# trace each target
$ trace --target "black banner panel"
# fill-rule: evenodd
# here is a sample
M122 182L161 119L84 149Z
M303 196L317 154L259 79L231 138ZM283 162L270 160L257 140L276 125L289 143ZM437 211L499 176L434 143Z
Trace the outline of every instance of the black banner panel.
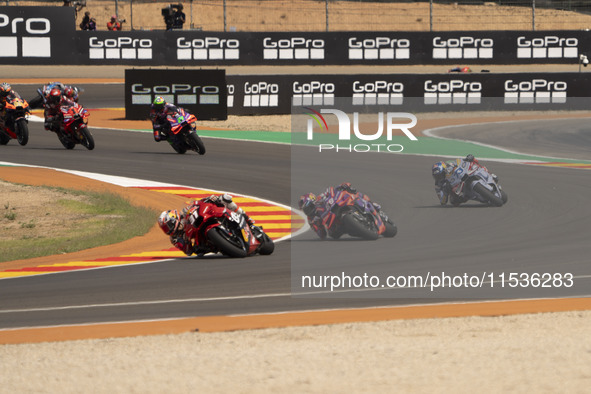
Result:
M476 31L442 32L211 32L185 30L163 31L80 31L75 29L74 10L70 7L0 7L0 64L7 64L152 65L188 66L235 65L347 65L357 64L380 65L423 65L430 64L453 65L506 64L577 64L581 56L591 55L591 31Z
M184 108L201 120L227 120L227 91L225 79L225 70L184 70L130 69L125 71L125 99L126 119L141 120L148 119L151 105L155 97L161 96L168 102Z
M73 52L74 64L78 63L77 49L74 45L73 34L75 30L75 22L74 9L70 7L0 7L0 64L66 64L70 62L70 53Z
M591 90L591 75L586 73L517 73L495 74L489 73L451 74L394 74L386 75L374 74L352 75L265 75L227 76L228 92L228 113L234 115L290 114L292 101L294 106L333 106L336 97L348 97L353 106L374 105L386 105L413 112L489 110L502 110L589 109L573 107L582 101L571 100L577 97L588 97Z

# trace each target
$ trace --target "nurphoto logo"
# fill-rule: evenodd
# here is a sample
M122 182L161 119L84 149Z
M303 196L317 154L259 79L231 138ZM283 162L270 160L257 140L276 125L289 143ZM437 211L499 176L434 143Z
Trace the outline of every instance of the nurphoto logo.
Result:
M307 121L306 136L307 141L314 141L315 133L315 125L319 128L324 137L322 143L318 144L319 152L328 151L368 152L373 151L398 153L403 151L404 146L391 143L396 132L401 131L410 141L417 141L417 137L409 130L417 124L417 117L411 113L401 112L379 112L375 114L363 114L364 123L375 125L377 116L377 131L362 131L360 125L361 116L359 112L348 113L334 108L325 108L318 110L308 107L304 108L310 112L304 113L310 117ZM323 114L336 116L338 133L334 133L338 143L326 143L326 136L332 135L329 130L328 123ZM347 145L339 142L349 142ZM351 142L362 142L353 144ZM367 130L367 125L363 125Z

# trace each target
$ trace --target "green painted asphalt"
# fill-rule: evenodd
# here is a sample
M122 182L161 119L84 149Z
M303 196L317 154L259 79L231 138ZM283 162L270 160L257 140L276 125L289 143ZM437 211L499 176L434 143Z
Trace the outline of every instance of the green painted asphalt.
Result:
M315 134L314 141L306 141L304 132L295 134L284 132L225 130L198 130L199 135L205 137L234 139L241 140L304 145L337 144L341 147L346 147L350 145L363 144L367 145L378 144L383 144L378 150L385 151L385 145L399 144L403 146L402 154L421 154L425 155L463 157L470 153L480 158L497 159L510 159L524 161L533 161L552 162L557 161L569 163L580 163L591 164L591 161L562 159L557 159L539 156L508 152L502 149L485 146L471 142L430 137L418 137L418 141L412 141L403 136L393 136L390 142L384 138L374 141L362 141L358 140L345 143L336 139L336 134ZM378 147L373 146L372 151L377 151Z

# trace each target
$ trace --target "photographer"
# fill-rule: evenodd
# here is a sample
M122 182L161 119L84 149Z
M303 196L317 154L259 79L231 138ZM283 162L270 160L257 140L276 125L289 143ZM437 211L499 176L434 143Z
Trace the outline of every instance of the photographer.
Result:
M164 19L166 26L167 31L174 29L182 29L185 22L185 14L182 12L183 8L183 4L171 4L167 7L162 9L162 15Z
M119 18L118 20L116 15L112 15L110 22L107 23L107 26L108 30L113 31L118 31L122 30L122 23L125 22L125 19L121 20Z
M80 25L81 30L93 31L96 30L96 22L95 18L91 18L90 13L89 11L86 11L83 19Z

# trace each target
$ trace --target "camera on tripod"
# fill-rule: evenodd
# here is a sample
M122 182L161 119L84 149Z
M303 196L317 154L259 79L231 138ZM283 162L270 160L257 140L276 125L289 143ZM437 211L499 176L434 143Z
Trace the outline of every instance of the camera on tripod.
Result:
M167 30L171 29L175 23L175 14L178 12L182 11L184 5L180 4L169 4L169 6L162 8L161 13L164 19L166 26Z

